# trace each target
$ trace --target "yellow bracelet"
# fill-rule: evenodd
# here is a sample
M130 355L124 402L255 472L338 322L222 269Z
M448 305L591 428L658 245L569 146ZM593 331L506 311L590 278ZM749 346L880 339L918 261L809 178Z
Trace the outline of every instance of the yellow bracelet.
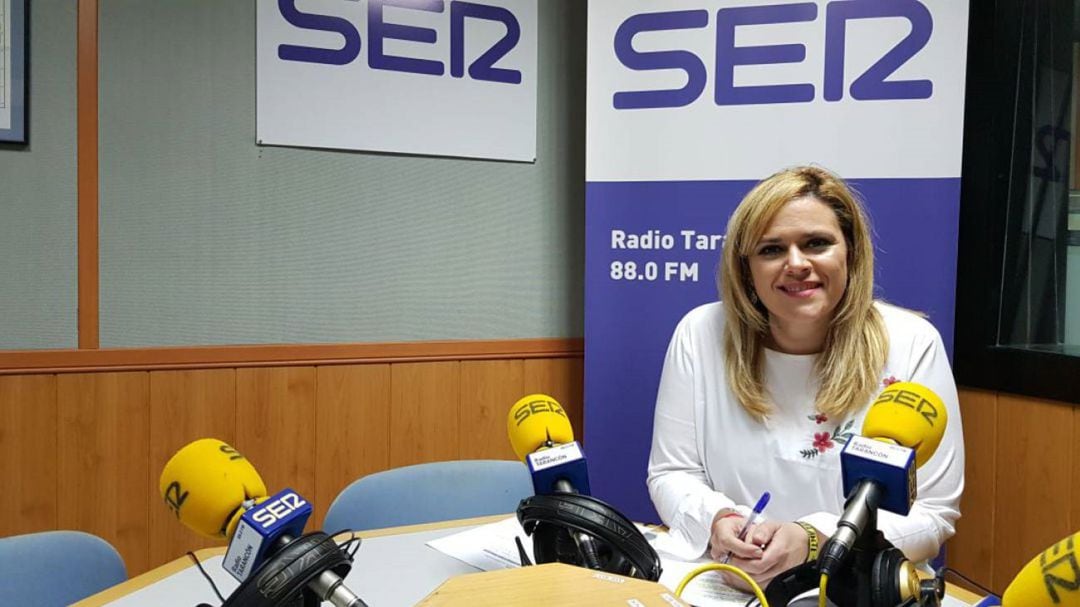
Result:
M795 522L804 529L808 535L808 553L806 562L814 561L818 558L820 545L818 533L814 527L808 523L800 521Z

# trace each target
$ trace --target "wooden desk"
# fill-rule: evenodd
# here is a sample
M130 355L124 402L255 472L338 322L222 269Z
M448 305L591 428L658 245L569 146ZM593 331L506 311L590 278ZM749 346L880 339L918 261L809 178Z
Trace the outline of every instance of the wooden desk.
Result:
M189 556L185 555L168 563L74 604L73 607L99 607L118 600L147 587L171 575L192 567L193 563ZM491 516L457 520L360 532L356 534L359 538L367 539L441 530L491 523L505 519L507 515ZM950 584L947 589L948 595L972 605L979 601L982 597ZM225 553L226 547L204 549L194 552L201 562ZM363 588L353 588L359 595L364 596Z
M983 599L983 597L958 586L948 583L946 591L947 595L965 602L971 605L974 605Z

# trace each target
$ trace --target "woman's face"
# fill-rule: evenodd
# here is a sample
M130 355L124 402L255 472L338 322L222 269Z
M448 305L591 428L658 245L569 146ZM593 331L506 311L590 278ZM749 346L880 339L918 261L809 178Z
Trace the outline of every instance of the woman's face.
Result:
M789 201L776 214L753 249L748 260L754 289L768 311L774 333L779 329L801 334L818 329L825 329L845 291L848 277L847 262L847 245L835 214L832 209L815 197L807 196Z

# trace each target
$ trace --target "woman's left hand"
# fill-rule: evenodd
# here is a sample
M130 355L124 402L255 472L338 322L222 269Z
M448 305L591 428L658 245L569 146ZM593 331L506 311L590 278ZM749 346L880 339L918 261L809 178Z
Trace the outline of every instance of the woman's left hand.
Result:
M729 563L748 573L763 589L773 578L787 570L806 561L809 548L807 531L801 526L793 522L767 521L753 527L747 538L747 542L763 547L763 555L757 559L745 559L733 556ZM750 590L744 580L728 572L723 572L726 584L746 591Z

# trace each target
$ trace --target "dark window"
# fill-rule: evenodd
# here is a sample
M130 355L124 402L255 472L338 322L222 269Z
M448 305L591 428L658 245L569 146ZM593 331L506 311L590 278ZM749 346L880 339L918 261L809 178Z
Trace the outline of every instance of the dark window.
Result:
M980 0L971 2L958 270L955 370L961 385L1080 403L1080 174L1074 136L1077 126L1077 64L1080 54L1077 0Z

